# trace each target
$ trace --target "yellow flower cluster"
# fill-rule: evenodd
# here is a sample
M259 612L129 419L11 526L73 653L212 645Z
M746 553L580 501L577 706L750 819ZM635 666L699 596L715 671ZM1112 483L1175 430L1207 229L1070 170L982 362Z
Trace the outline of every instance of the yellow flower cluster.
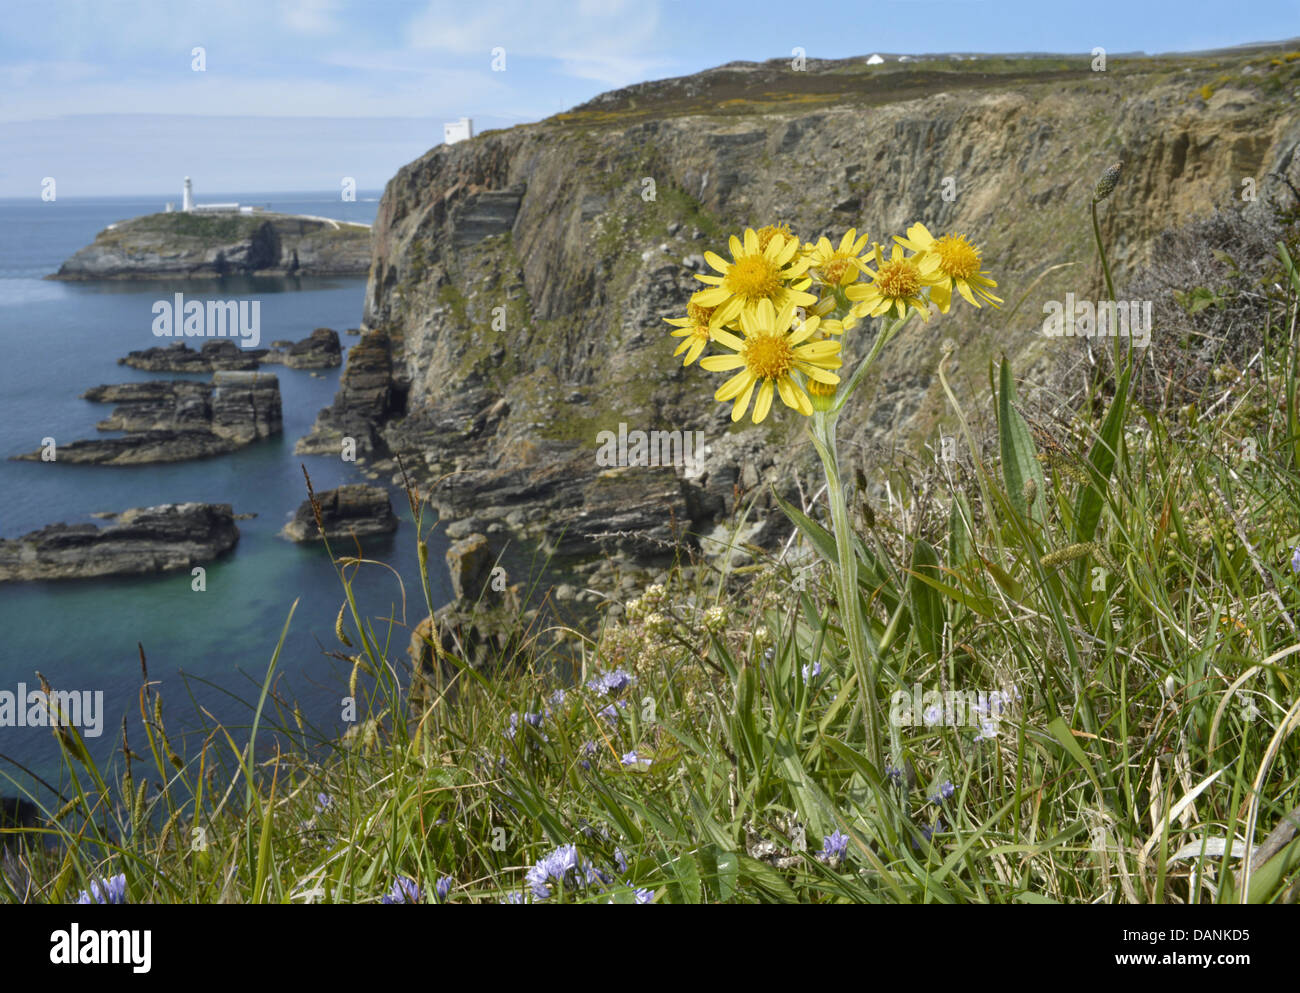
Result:
M981 252L962 235L936 238L920 223L908 227L906 238L898 237L888 258L878 243L868 249L868 238L851 228L835 246L827 237L802 245L785 225L750 229L729 239L730 261L711 251L704 258L715 273L695 277L708 286L691 296L685 318L665 319L680 342L673 355L685 355L684 366L697 361L706 371L735 371L714 395L719 402L733 401L732 421L742 419L754 398L753 422L765 420L776 394L785 405L807 416L834 396L840 377L833 371L841 368L840 343L827 337L852 329L863 318L893 314L902 319L911 308L928 320L932 303L946 314L954 291L978 308L981 300L995 306L1002 301L990 291L997 286L981 269ZM731 351L701 358L710 341Z

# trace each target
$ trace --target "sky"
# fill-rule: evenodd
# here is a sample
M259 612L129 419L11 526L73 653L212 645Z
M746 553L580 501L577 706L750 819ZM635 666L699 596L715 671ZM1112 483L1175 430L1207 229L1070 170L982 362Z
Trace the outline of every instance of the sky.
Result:
M798 46L811 58L841 58L878 52L1088 52L1100 45L1109 53L1188 51L1300 36L1300 0L1255 0L1236 6L1198 0L856 0L850 3L704 0L461 0L457 3L393 0L5 0L0 26L0 197L39 197L45 177L55 178L58 197L176 193L185 174L193 176L197 200L216 193L332 190L351 177L361 190L379 190L398 168L442 141L442 123L470 116L477 132L539 120L614 88L641 81L684 75L731 61L788 58Z

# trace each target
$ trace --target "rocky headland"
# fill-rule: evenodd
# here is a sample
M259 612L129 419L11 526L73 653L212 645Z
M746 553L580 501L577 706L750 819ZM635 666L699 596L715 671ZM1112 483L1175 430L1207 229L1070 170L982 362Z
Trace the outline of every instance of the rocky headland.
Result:
M337 367L342 363L342 351L338 332L329 328L316 328L311 335L298 342L274 341L270 348L244 349L231 340L205 341L197 351L182 341L168 345L133 351L118 360L118 364L146 371L178 373L196 373L218 371L252 371L264 364L277 364L296 369L319 369Z
M216 558L234 548L239 536L230 504L182 503L130 509L120 513L112 523L101 528L93 524L54 524L16 539L0 540L0 582L71 579L164 572L185 569Z
M282 406L277 376L259 372L225 371L215 373L210 384L187 380L150 381L93 387L82 395L86 400L118 404L110 416L96 424L100 430L126 432L122 437L83 440L57 445L54 462L125 465L181 461L227 453L282 432ZM40 450L12 457L28 461L42 461L44 452Z
M367 273L370 259L370 229L363 225L268 212L247 214L162 212L116 223L98 234L93 243L74 254L49 278L66 280L156 278L216 278L235 275L307 276L355 276Z
M726 238L750 226L784 222L807 242L854 227L885 243L914 220L976 241L1009 302L1002 310L965 308L912 325L872 374L841 422L841 446L854 466L885 465L899 449L922 454L954 422L935 369L946 344L952 346L946 374L960 403L974 402L990 360L1004 353L1029 383L1055 385L1087 355L1085 345L1044 336L1043 303L1103 291L1087 210L1094 183L1112 161L1124 161L1123 178L1101 214L1119 290L1149 262L1161 232L1204 217L1216 206L1240 210L1244 176L1260 189L1260 210L1282 187L1273 174L1300 184L1300 86L1295 66L1265 50L1202 56L1115 58L1099 73L1086 57L868 66L865 60L747 63L615 91L553 118L434 148L388 182L376 220L361 339L349 352L337 396L296 450L334 454L348 437L376 465L398 456L461 532L505 527L537 535L561 552L662 555L684 540L704 547L738 506L755 499L748 540L763 540L778 527L769 496L817 476L803 418L782 411L761 425L733 424L712 397L720 378L681 364L662 318L682 316L709 249L726 254ZM595 458L600 432L632 429L703 432L698 471L646 466L606 467ZM1153 347L1166 347L1177 335L1169 320L1152 331ZM863 338L846 335L846 364L862 355ZM868 497L883 502L883 475L873 472Z
M316 328L311 335L298 342L286 341L272 341L270 350L259 358L262 364L280 364L292 369L322 369L336 367L342 364L342 349L337 331L329 328Z

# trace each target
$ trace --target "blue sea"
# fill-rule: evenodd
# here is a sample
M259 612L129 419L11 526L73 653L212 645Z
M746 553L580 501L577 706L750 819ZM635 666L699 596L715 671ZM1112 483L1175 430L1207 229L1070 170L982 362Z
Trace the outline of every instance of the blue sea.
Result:
M64 283L42 279L109 224L159 210L176 193L160 192L158 197L0 201L0 537L13 538L55 522L94 522L93 513L173 502L226 502L257 517L239 522L241 538L233 554L207 565L206 592L192 591L190 572L52 583L0 583L0 691L38 686L38 670L58 689L104 692L103 733L86 741L98 761L111 760L119 747L124 715L133 750L145 752L139 709L142 645L154 690L162 694L169 733L183 738L191 757L202 743L203 709L230 728L246 728L289 608L298 601L277 670L276 693L300 706L304 719L328 736L343 732L340 699L346 692L350 666L324 653L345 651L333 635L334 620L344 594L324 548L287 542L276 534L306 496L303 463L318 490L365 480L356 465L330 456L296 456L292 449L336 391L341 369L325 370L322 378L276 365L284 411L284 434L227 456L155 466L109 467L8 460L11 455L37 450L48 435L61 442L98 436L94 425L113 408L79 399L85 390L98 384L171 377L115 364L128 351L169 343L151 335L152 303L183 291L187 299L260 300L263 341L303 338L322 325L338 329L344 349L358 340L343 331L361 324L365 279L248 279ZM365 540L365 554L391 565L405 582L405 595L392 573L375 565L362 570L357 583L360 606L369 617L396 617L393 654L404 656L409 630L425 616L409 507L402 492L393 491L393 507L404 523L394 536ZM0 727L0 793L15 794L14 783L63 785L58 748L48 728ZM377 213L377 193L360 193L356 202L340 202L337 194L212 194L206 198L370 224ZM440 531L429 540L434 607L450 599Z

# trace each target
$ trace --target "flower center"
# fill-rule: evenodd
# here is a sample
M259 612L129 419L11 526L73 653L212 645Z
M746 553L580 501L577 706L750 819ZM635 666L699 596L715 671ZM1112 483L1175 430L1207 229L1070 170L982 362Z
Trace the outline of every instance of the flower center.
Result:
M710 319L717 307L705 307L693 302L688 302L687 307L687 316L697 324L708 326Z
M979 274L981 261L978 249L961 235L955 236L947 235L937 240L933 246L940 258L940 271L949 276L960 279L967 279Z
M756 376L763 379L779 379L788 373L794 362L793 351L785 334L763 334L747 340L744 357L748 369Z
M761 228L756 232L758 239L760 252L764 252L774 236L779 235L788 240L793 237L788 224L781 224L779 225L768 225Z
M725 279L725 285L728 290L751 301L774 298L781 287L780 269L764 255L746 255L731 267Z
M878 271L876 282L883 296L894 299L905 299L917 296L921 286L920 273L912 259L899 259L883 262Z
M828 284L838 285L850 266L850 259L836 253L831 260L820 267L823 277Z

